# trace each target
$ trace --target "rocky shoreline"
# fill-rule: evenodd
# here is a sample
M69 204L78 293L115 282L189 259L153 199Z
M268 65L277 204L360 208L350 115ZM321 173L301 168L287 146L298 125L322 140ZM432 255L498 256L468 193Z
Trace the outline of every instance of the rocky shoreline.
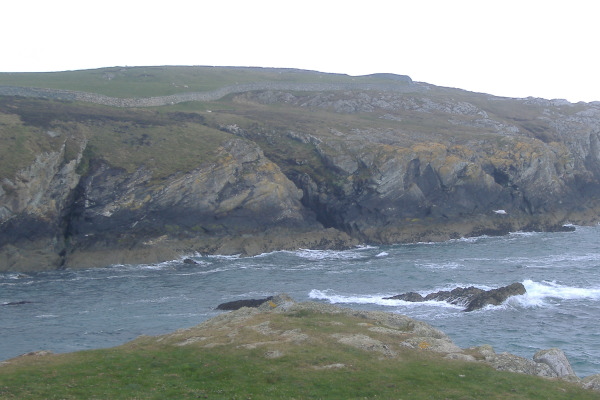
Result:
M379 352L385 357L396 358L395 346L399 346L437 353L447 359L484 363L500 371L506 371L538 376L553 379L560 379L575 383L587 389L600 391L600 374L591 375L582 379L576 375L563 351L557 348L538 350L531 360L508 353L496 353L490 345L484 345L463 349L455 345L446 334L426 323L395 313L356 310L318 302L297 302L284 293L263 299L243 300L220 305L217 309L224 310L232 310L203 323L196 328L179 331L169 337L179 337L182 345L192 342L190 338L184 338L197 329L201 331L203 326L220 326L235 333L235 327L255 315L263 313L289 313L316 312L326 314L343 314L360 318L365 329L364 333L351 335L340 332L334 335L338 341L361 350ZM277 340L294 340L288 335L281 335L279 339L271 337L269 342L260 342L255 345L269 347L268 343L273 343ZM373 333L387 335L386 340L374 339ZM208 346L211 339L203 339ZM306 335L303 331L295 335ZM198 331L191 336L197 336Z

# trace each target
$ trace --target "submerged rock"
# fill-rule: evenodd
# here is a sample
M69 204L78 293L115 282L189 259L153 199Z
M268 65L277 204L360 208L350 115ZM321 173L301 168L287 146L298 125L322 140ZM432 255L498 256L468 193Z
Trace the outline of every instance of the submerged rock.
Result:
M22 300L24 301L20 301L8 302L1 304L4 306L21 305L33 303L34 302L28 301Z
M410 292L390 297L384 299L400 300L412 302L435 301L445 301L451 304L467 306L464 311L472 311L483 308L487 305L500 305L507 299L512 296L526 294L526 289L522 283L513 283L513 284L496 289L486 291L472 286L466 288L458 287L450 291L440 291L429 294L425 296L415 292Z

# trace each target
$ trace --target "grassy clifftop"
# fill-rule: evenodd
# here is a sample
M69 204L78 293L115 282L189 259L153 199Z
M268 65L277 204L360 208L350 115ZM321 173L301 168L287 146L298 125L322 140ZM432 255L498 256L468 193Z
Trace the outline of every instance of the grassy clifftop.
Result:
M357 77L353 77L343 74L336 74L292 69L195 66L151 66L147 67L116 67L76 71L37 73L0 73L0 85L62 89L88 92L117 97L145 97L170 95L179 93L211 91L222 87L242 84L262 82L315 83L389 83L393 75L379 74Z
M403 316L347 311L308 303L288 307L267 303L264 310L243 309L218 316L195 327L156 337L141 337L120 347L58 355L38 353L22 356L0 366L0 397L4 399L166 399L190 399L194 398L221 399L371 399L599 399L599 393L584 390L572 383L495 370L483 362L452 360L433 348L445 341L444 335ZM437 337L419 337L426 332Z

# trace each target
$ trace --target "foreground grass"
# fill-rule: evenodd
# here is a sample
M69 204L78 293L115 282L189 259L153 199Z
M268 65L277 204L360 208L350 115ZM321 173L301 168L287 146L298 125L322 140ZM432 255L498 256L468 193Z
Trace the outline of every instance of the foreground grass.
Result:
M598 393L583 390L569 383L518 374L498 372L482 364L446 360L429 351L405 349L395 358L382 358L381 354L350 347L328 339L333 332L358 333L360 326L350 317L313 314L269 316L270 329L291 328L296 332L308 332L312 339L302 343L255 342L266 339L255 331L242 329L235 342L205 347L205 335L200 341L203 345L194 344L183 346L172 340L146 337L117 348L56 355L20 357L0 367L0 399L269 399L276 398L299 399L361 399L365 398L410 399L599 399ZM260 316L246 323L264 324L267 319ZM227 337L227 332L223 331L219 341ZM193 334L208 335L205 330ZM254 341L256 346L247 344Z

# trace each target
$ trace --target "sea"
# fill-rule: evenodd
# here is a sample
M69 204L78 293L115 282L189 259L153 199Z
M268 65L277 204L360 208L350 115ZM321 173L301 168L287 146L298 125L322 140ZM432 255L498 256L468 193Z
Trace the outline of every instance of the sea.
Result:
M182 259L157 264L117 265L92 269L78 269L21 274L0 273L0 361L37 350L67 352L116 346L142 335L158 335L193 326L220 313L215 308L221 303L235 300L260 298L285 292L298 301L314 301L367 310L377 310L403 314L426 322L445 332L459 346L464 348L486 344L492 345L497 353L507 352L529 358L538 350L558 347L564 351L579 377L600 373L600 226L576 226L573 232L537 233L517 232L498 237L485 236L434 243L403 244L388 246L362 246L343 251L315 250L279 251L252 257L189 255L197 264L184 263ZM508 299L504 304L466 313L462 307L434 301L414 303L384 298L411 291L423 294L460 287L496 288L520 281L527 290L526 294Z

